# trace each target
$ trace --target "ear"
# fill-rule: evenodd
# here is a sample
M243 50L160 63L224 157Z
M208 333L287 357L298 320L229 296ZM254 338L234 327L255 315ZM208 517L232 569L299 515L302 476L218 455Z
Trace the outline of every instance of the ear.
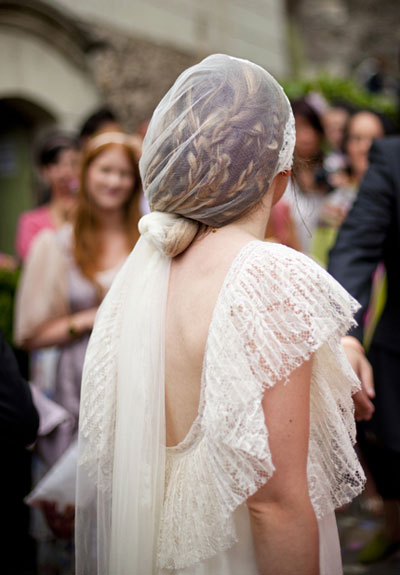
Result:
M280 200L284 193L288 185L289 178L292 170L286 170L286 171L278 173L275 177L271 185L270 189L273 196L272 201L272 205L274 205Z

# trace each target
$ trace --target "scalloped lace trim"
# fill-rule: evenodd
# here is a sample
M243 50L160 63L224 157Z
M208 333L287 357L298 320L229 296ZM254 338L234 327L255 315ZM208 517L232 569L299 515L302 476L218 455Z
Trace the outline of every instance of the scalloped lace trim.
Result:
M282 146L279 152L277 173L283 172L287 170L291 170L293 163L293 157L295 145L296 138L295 121L289 102L289 116L284 130Z

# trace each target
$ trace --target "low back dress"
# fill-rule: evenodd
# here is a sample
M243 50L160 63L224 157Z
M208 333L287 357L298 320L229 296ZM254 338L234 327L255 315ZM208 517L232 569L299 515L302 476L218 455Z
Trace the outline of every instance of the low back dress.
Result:
M126 343L119 339L127 295L132 292L135 260L128 261L103 306L90 342L85 364L80 429L80 451L78 468L85 491L78 504L78 528L97 505L96 518L105 517L104 533L109 533L96 559L88 552L92 536L83 529L78 552L78 573L106 573L124 575L139 573L194 575L257 575L246 500L271 478L275 468L269 447L268 426L262 407L263 392L281 381L289 386L291 373L313 355L310 401L310 428L307 472L310 498L319 523L321 575L341 574L341 560L334 510L353 499L363 488L364 476L353 447L355 432L352 393L358 389L358 381L344 353L340 339L354 323L353 316L359 305L341 286L318 265L307 257L284 246L255 240L243 247L235 257L222 285L210 323L204 358L198 414L184 440L177 446L167 448L144 434L143 441L138 433L127 434L126 430L142 421L144 430L155 415L154 402L146 399L147 388L155 384L160 395L164 395L163 365L165 337L161 326L159 343L150 354L154 371L143 371L139 365L130 367L125 386L121 384L118 358ZM153 291L147 279L148 289L135 304L138 309L150 304ZM158 478L161 484L161 497L151 498L151 484ZM145 337L143 324L142 337L129 343L127 349L133 350ZM155 468L149 452L158 449L158 462ZM146 249L146 239L141 237L137 249ZM123 427L124 412L127 418L127 427ZM137 479L128 482L128 473ZM145 446L137 453L137 444ZM135 517L143 517L138 526ZM166 279L169 264L165 261Z

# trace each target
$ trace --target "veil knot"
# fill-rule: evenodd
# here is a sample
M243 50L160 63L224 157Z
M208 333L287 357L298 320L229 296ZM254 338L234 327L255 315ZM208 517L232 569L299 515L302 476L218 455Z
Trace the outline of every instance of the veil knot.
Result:
M177 214L158 211L154 211L142 217L139 222L139 231L142 236L153 244L160 252L169 257L173 257L184 251L188 247L195 237L199 228L199 222L184 217Z

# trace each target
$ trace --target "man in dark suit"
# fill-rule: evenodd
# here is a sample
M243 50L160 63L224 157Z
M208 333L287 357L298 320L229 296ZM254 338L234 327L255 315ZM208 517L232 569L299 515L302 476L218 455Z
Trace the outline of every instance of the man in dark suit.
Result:
M374 142L370 151L370 166L361 185L356 202L339 232L336 244L330 253L329 271L360 303L362 307L356 317L358 324L343 341L347 355L362 383L362 390L355 395L355 409L358 426L358 441L369 468L375 480L377 488L384 501L386 520L385 530L363 552L360 557L361 561L368 562L380 559L400 546L400 292L400 137L393 137ZM384 310L377 325L367 357L364 352L363 341L363 317L369 303L374 273L379 262L384 262L387 275L387 298Z
M29 511L22 498L30 491L30 469L31 459L26 447L35 441L39 423L39 418L33 403L28 383L21 377L16 360L11 349L4 340L0 331L0 442L1 464L0 483L1 505L0 538L0 570L2 574L9 575L29 574L35 572L33 556L33 546L28 533Z

